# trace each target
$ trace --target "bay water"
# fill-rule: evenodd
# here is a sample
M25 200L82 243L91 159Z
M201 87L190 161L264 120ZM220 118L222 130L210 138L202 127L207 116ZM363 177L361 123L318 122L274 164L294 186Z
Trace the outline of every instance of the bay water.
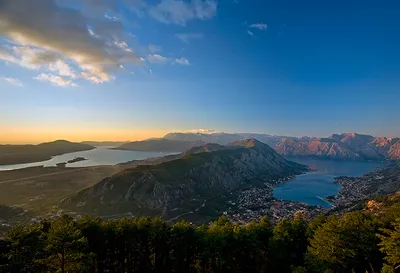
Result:
M30 167L42 166L46 167L55 166L59 163L65 163L78 157L82 157L88 160L71 163L67 163L65 167L84 167L104 165L113 165L126 162L133 160L141 160L149 158L160 157L175 153L155 152L133 151L119 150L115 150L110 147L98 147L91 150L69 153L61 155L55 156L49 160L45 161L30 163L23 164L5 165L0 166L0 171L20 169Z
M326 207L331 207L331 205L322 199L322 198L332 195L337 195L341 188L341 186L334 183L334 178L338 176L360 176L377 168L384 166L385 162L371 162L345 161L322 159L315 159L303 157L289 157L286 159L309 166L316 171L303 174L298 176L293 180L274 188L273 194L275 198L292 201L303 202L312 205L318 205Z

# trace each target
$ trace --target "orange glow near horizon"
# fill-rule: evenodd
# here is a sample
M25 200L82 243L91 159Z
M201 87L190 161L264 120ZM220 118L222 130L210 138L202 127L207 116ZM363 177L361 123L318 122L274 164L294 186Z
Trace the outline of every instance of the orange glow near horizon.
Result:
M74 142L89 141L133 141L142 140L154 137L162 137L171 131L165 130L145 129L141 130L137 129L117 129L113 128L95 129L91 128L85 129L80 128L76 129L65 128L65 129L57 128L59 129L29 128L15 128L3 130L1 135L0 133L0 144L35 144L62 139Z

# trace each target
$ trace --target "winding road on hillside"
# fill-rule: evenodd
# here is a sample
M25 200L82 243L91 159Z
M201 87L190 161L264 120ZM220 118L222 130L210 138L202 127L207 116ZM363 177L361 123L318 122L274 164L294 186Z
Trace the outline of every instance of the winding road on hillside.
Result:
M74 169L65 171L51 173L34 176L27 177L15 179L3 181L0 181L0 184L10 183L15 182L17 182L29 179L33 179L50 176L57 175L74 172L79 171L81 171L91 169L93 170L105 166L94 166L96 167L91 167Z
M176 220L180 218L185 215L192 214L195 212L198 212L201 208L205 207L206 203L208 199L205 199L202 205L201 205L197 208L193 210L179 215L166 221L168 223Z

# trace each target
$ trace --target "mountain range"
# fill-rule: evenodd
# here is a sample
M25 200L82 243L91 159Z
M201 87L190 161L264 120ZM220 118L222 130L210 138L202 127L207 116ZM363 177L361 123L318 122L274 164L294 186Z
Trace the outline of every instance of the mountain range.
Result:
M115 141L82 141L81 144L85 144L96 147L114 147L123 145L123 144L127 142Z
M143 151L160 151L181 152L191 147L198 146L205 143L214 143L222 145L227 145L235 141L252 138L269 145L282 155L291 156L307 156L325 158L353 160L396 160L400 159L400 138L374 137L374 136L352 133L334 134L326 138L312 137L298 137L276 136L264 134L260 134L240 133L236 134L220 133L209 134L193 133L170 133L159 139L143 140L145 141L126 143L116 149L123 149Z
M237 133L233 134L227 133L214 133L210 134L194 133L169 133L162 138L164 139L182 141L202 141L206 143L216 143L222 145L227 145L235 141L254 138L272 147L279 143L282 138L296 138L292 137L277 136L265 134L245 133Z
M400 159L399 155L400 147L399 143L400 139L396 138L376 137L354 133L339 134L341 135L335 134L326 138L314 138L292 139L284 138L274 147L280 154L285 155L311 156L318 157L322 157L338 159L363 160L382 160L391 159L393 160Z
M228 146L224 146L217 144L208 144L198 147L194 147L179 155L168 156L169 161L157 159L148 165L140 165L133 168L129 168L92 186L65 200L61 203L61 207L99 215L126 212L131 212L136 215L141 214L147 215L166 214L171 210L196 206L200 204L208 198L229 191L237 189L242 186L253 186L259 183L269 183L275 179L279 179L302 173L308 167L286 160L266 144L254 139L236 141Z
M201 140L183 140L185 141L179 140L172 140L163 138L161 139L150 139L143 141L138 141L126 143L121 145L116 149L123 150L148 151L167 152L182 152L193 147L200 146L206 144L206 142Z

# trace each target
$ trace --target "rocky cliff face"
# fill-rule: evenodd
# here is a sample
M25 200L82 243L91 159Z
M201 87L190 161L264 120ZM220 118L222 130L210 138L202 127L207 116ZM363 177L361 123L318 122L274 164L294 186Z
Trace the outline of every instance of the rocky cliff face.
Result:
M333 158L337 158L350 159L355 160L360 159L360 155L356 153L344 145L332 140L328 139L312 139L308 141L303 141L288 139L284 139L279 143L277 144L275 148L277 152L283 155L308 156L328 157Z
M352 133L340 134L342 135L335 134L327 138L282 139L275 147L278 152L283 155L310 156L325 157L330 158L356 160L375 160L396 159L400 158L396 153L397 149L395 144L400 140L396 138L375 137L367 135Z
M247 184L261 183L301 173L306 167L286 160L267 145L253 139L252 140L238 141L223 149L219 146L211 146L214 151L189 154L179 159L152 166L141 166L123 172L102 181L94 186L79 193L75 196L64 201L64 205L74 206L87 211L88 209L101 206L106 207L121 206L133 208L151 210L159 213L182 205L185 201L195 199L205 199ZM208 151L210 147L203 149Z
M399 141L395 143L395 144L390 147L388 154L389 158L393 159L394 160L400 160L400 139Z

